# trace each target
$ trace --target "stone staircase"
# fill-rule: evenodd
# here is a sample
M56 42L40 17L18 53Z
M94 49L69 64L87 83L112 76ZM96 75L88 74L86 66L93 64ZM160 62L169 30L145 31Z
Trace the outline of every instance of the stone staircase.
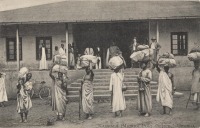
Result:
M112 72L111 70L107 69L102 69L100 70L93 70L95 75L94 78L93 84L94 86L94 98L95 100L99 100L110 99L111 93L110 95L109 88L110 76ZM136 98L138 91L137 75L140 69L126 69L125 72L124 83L127 87L127 91L125 91L125 95L126 99L131 99ZM69 93L68 97L69 101L78 101L79 97L79 91L81 84L80 85L82 78L81 78L77 80L70 85L69 85L68 89ZM151 84L151 87L152 95L155 96L157 91L157 82L153 81L149 84Z

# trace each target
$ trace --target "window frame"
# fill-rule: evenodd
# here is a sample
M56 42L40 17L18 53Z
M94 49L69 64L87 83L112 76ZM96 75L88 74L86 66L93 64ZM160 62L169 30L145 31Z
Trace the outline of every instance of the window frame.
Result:
M50 42L50 49L49 47L50 51L50 54L49 52L50 56L48 59L47 54L46 52L46 60L52 60L52 37L51 36L47 36L45 37L36 37L36 60L41 60L40 55L40 46L39 48L40 42L38 41L43 40L44 45L45 43L45 47L47 50L46 45L46 41L49 40Z
M17 61L17 44L16 37L6 37L6 60L9 61ZM22 61L23 59L23 51L22 47L23 49L22 44L22 37L19 37L19 50L20 48L19 55L19 60ZM10 47L9 42L12 41L14 42L14 50L13 48L14 52L13 56L14 54L14 59L10 59L9 55L10 56L11 55L10 52L9 45Z
M175 55L176 56L187 56L188 52L188 32L171 32L171 53ZM172 43L174 42L172 41L177 40L177 44ZM177 49L173 49L175 48L172 46L177 45ZM174 39L173 36L176 35L177 37L177 39ZM177 50L177 53L176 54L172 51ZM183 39L183 36L185 36L185 39Z

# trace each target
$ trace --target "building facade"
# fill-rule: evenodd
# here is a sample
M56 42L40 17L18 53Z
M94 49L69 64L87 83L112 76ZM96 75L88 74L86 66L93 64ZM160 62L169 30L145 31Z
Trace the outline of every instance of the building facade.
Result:
M195 15L195 17L187 15L183 13L180 17L178 13L171 16L169 16L164 13L162 17L157 15L149 17L147 11L142 13L138 11L143 17L135 17L133 20L128 14L132 14L130 10L124 19L123 14L118 14L115 18L115 20L105 19L95 21L87 15L89 18L84 21L78 21L78 16L76 21L67 21L56 19L56 22L48 19L46 21L37 19L39 21L29 22L33 19L28 19L24 13L24 19L20 19L20 10L12 11L16 13L15 17L17 17L16 22L10 21L8 13L12 16L9 12L0 12L0 18L2 18L0 28L0 64L1 68L12 69L17 69L17 38L19 38L19 53L20 67L25 66L29 67L31 69L39 69L39 50L41 42L45 43L47 50L47 60L49 65L51 65L55 46L61 47L59 45L64 44L66 49L68 49L68 44L75 44L79 54L83 54L84 49L89 45L93 47L100 47L102 51L103 67L105 68L105 63L106 51L110 43L114 40L120 48L122 50L124 58L130 63L130 59L129 46L134 36L138 38L138 43L143 44L149 44L152 37L156 37L162 47L159 54L166 52L170 52L174 54L179 67L186 66L192 66L192 63L187 59L187 55L191 48L195 47L196 45L200 45L200 19L196 15L198 12L196 8L190 15ZM191 5L187 8L189 9L194 6L200 7L199 3L187 3L186 1L185 5ZM33 6L33 11L29 8L26 13L33 13L35 8L38 8ZM102 11L101 18L108 13ZM53 5L45 5L43 9L50 7ZM132 6L139 3L131 2ZM131 3L124 3L125 7ZM122 9L122 13L127 13L126 11ZM185 8L180 8L180 13ZM111 11L110 17L114 18ZM114 6L110 6L111 10L115 7ZM47 15L44 10L43 15ZM74 11L73 17L77 13ZM95 5L102 4L97 2ZM178 5L175 1L174 5ZM160 13L158 9L156 13ZM68 4L66 1L64 4ZM153 4L148 4L149 6ZM121 9L122 4L119 9ZM27 9L22 9L23 11ZM68 50L66 50L67 54Z

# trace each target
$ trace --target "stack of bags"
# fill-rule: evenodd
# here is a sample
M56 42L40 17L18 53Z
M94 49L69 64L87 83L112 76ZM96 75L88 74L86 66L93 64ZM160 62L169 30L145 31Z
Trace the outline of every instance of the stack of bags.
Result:
M66 73L68 69L67 66L68 65L67 62L67 56L65 55L55 55L54 58L54 66L52 70L53 72L57 72Z
M150 46L146 45L139 45L137 48L138 51L131 54L130 58L135 62L144 62L151 61L153 58L153 50L148 47Z
M193 48L188 55L188 59L191 61L195 61L200 60L200 46L196 46L198 47Z
M176 66L176 62L174 58L174 55L170 53L167 52L165 53L159 57L158 61L158 65L161 66L167 66L171 68L175 67Z
M82 57L81 55L79 62L78 61L78 66L76 67L80 68L84 68L88 67L93 66L97 63L97 59L98 60L96 56L90 55L83 55Z

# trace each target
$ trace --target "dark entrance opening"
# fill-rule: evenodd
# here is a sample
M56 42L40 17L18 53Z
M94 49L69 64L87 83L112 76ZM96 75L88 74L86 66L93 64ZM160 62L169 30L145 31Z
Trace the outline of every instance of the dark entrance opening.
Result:
M148 22L120 22L116 23L90 23L76 24L73 26L74 42L75 42L78 49L79 54L83 54L86 47L89 45L94 49L98 46L101 50L102 66L104 68L106 68L106 57L107 49L110 45L112 41L115 41L117 45L120 49L122 52L127 64L127 67L131 67L130 52L129 46L130 46L134 37L136 37L139 44L148 44L149 31L148 28Z

